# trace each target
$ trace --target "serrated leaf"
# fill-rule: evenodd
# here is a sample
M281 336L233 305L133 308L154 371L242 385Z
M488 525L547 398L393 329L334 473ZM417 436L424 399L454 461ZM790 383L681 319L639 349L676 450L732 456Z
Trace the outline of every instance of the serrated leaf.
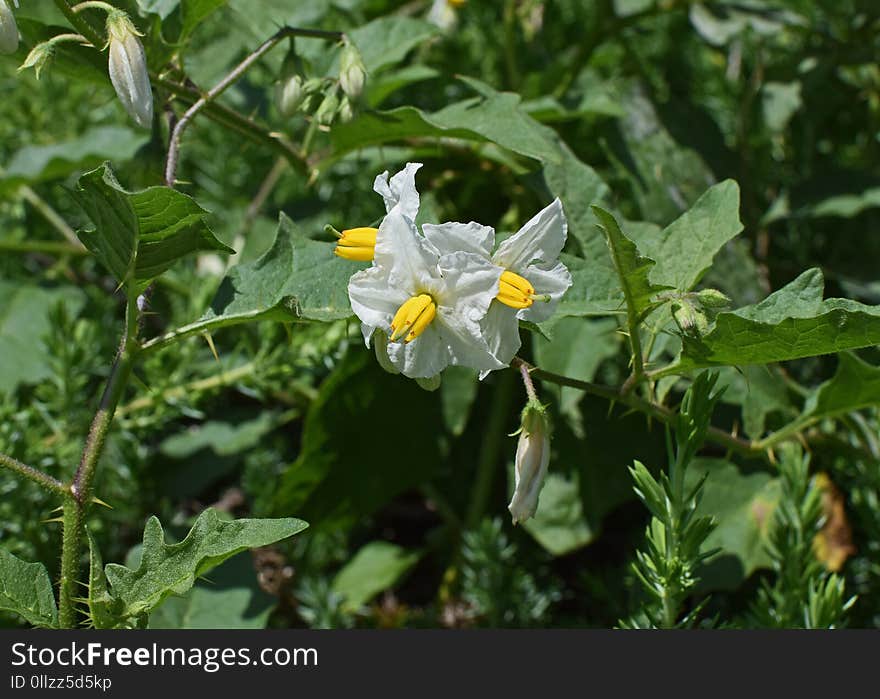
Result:
M149 519L144 530L142 557L139 566L136 570L115 564L107 564L105 571L114 598L122 601L124 616L135 617L151 611L170 595L181 595L192 587L196 579L231 556L248 549L266 546L301 532L308 526L306 522L294 518L272 519L243 519L224 521L216 510L206 509L198 518L186 538L178 544L167 545L162 527L156 516Z
M647 236L637 239L639 250L657 263L648 276L653 283L672 287L682 291L690 291L710 267L716 254L722 246L741 232L743 228L739 215L740 194L738 184L732 180L725 180L707 190L690 209L668 226L657 236Z
M804 406L804 416L819 418L856 410L880 403L880 369L867 363L850 353L839 354L837 369L833 377L819 386L807 399Z
M592 208L606 237L607 243L626 303L633 316L640 321L655 307L651 297L669 287L652 283L648 278L656 262L640 254L634 242L625 235L613 215L598 206Z
M79 238L120 283L131 283L137 292L180 259L196 251L216 251L234 253L232 249L217 240L204 219L209 214L190 197L167 187L153 187L137 192L128 192L121 187L108 163L80 177L74 195L96 228L77 232Z
M685 337L681 369L717 365L740 365L772 363L860 348L880 344L880 307L866 305L847 299L823 299L824 281L820 270L815 268L806 271L789 284L755 305L719 314L712 329L701 339Z
M4 549L0 549L0 609L12 612L22 617L30 624L41 627L58 627L58 615L50 578L44 566L39 563L26 563Z
M343 608L353 612L371 600L375 595L395 585L419 560L419 554L386 541L373 541L362 547L354 556L336 575L331 584L332 591L344 597Z
M307 320L330 321L352 316L348 295L348 282L352 274L363 268L366 264L349 262L333 254L333 244L312 240L296 234L292 220L281 214L275 241L271 248L256 262L236 266L222 282L208 312L200 322L212 327L230 325L259 319L284 321Z

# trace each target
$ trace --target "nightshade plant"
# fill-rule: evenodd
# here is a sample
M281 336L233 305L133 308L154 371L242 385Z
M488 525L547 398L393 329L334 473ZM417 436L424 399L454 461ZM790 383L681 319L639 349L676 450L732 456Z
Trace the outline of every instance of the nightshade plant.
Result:
M0 1L0 66L4 92L0 219L0 622L53 628L384 627L414 626L835 627L880 625L880 373L877 227L880 15L872 2L579 0L259 2L240 0Z

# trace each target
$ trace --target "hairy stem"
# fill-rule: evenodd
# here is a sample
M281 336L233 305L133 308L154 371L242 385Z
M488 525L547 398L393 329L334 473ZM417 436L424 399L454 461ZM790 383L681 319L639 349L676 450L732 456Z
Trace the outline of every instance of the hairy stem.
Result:
M127 385L137 350L138 312L135 298L132 294L128 300L126 309L125 332L86 441L80 463L68 487L70 496L64 503L62 521L63 526L62 543L61 576L59 595L59 621L63 629L76 627L77 617L75 598L85 517L92 500L92 491L95 474L117 406Z
M277 32L243 60L207 93L196 101L183 115L175 125L170 138L165 170L165 182L168 187L173 187L176 180L176 173L179 156L180 144L183 132L196 115L209 103L221 94L243 76L252 65L284 39L293 36L338 40L344 38L341 32L301 29L289 27L284 27Z
M25 464L5 454L0 453L0 464L8 469L46 489L61 495L69 496L70 492L62 482L39 470Z

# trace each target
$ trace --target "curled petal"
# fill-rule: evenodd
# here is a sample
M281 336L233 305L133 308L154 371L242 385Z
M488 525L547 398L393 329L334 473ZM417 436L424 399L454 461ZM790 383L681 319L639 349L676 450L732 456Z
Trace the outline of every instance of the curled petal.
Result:
M493 302L481 324L483 334L490 351L502 366L507 366L516 354L521 346L521 341L517 316L517 310L498 302ZM484 370L480 376L481 381L488 374L490 370Z
M418 233L411 219L407 218L398 206L394 206L380 224L376 238L374 257L374 264L388 271L389 283L399 287L411 296L426 291L424 287L428 280L440 277L438 262L440 255L431 243Z
M552 316L561 298L573 282L571 275L564 263L559 262L549 269L534 264L525 271L525 275L534 287L536 294L550 296L550 301L536 301L529 307L521 310L517 313L517 317L523 320L535 323L544 322Z
M386 212L390 213L391 209L399 204L402 214L414 222L419 209L420 199L415 184L415 174L422 167L422 163L407 163L404 169L397 173L388 180L388 171L383 172L375 178L373 189L384 198Z
M389 335L391 320L398 309L409 297L405 292L389 285L387 270L376 267L372 267L353 274L349 281L348 289L352 310L362 323L362 330L367 346L369 346L371 337L377 328Z
M555 264L567 238L567 222L559 199L555 199L551 204L546 207L525 224L517 233L501 243L492 258L493 262L509 270L522 274L527 267L534 263Z
M440 332L439 323L435 322L426 328L415 341L407 343L397 342L388 344L388 357L396 368L404 375L411 378L430 378L437 375L449 365L449 354L443 338Z

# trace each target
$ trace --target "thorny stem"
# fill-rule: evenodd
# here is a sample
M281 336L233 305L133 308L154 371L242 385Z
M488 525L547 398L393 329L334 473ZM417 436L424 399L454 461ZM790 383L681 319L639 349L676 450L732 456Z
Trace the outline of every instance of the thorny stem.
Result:
M23 477L37 484L46 489L61 495L70 496L69 492L63 483L39 470L25 464L5 454L0 453L0 465L4 466Z
M288 37L295 36L339 40L344 36L342 32L302 29L285 27L277 32L251 53L207 93L195 102L183 115L175 125L170 138L165 170L165 182L168 187L173 187L176 180L176 173L179 156L180 143L183 132L195 116L210 102L220 95L233 84L258 60L284 39Z
M73 13L79 13L84 10L89 9L97 9L102 10L108 13L118 12L118 9L108 3L97 0L86 0L75 5L70 8Z
M59 623L62 628L74 628L78 622L75 599L85 516L92 501L92 488L95 474L117 406L127 384L138 349L137 337L139 317L135 297L130 295L126 309L125 332L83 450L81 461L68 487L70 496L64 502L62 521L63 526L62 543L61 577L59 593Z

